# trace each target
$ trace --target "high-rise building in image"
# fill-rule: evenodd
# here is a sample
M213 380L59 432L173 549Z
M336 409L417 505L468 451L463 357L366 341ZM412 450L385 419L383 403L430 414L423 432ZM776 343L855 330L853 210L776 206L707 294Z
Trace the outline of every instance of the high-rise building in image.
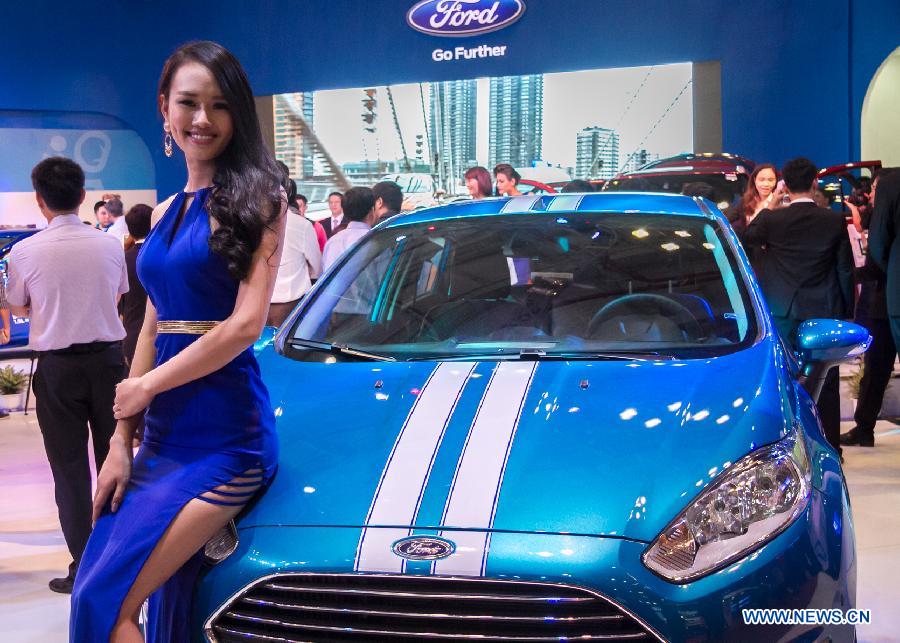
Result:
M430 161L434 166L435 173L447 180L448 185L461 179L466 169L476 164L476 100L477 92L475 80L461 80L430 83L429 140Z
M309 142L304 140L299 123L290 115L292 112L288 105L287 97L292 100L293 104L301 109L302 115L308 126L312 129L314 114L312 92L299 92L274 96L273 104L274 114L274 147L275 157L287 165L293 179L303 179L314 175L314 151Z
M489 169L498 163L508 163L517 167L531 166L533 162L542 158L543 79L543 75L531 75L490 78L489 134Z
M619 134L613 130L595 126L585 128L577 133L576 148L576 163L575 178L582 179L609 179L614 177L618 171L619 153Z
M633 153L630 157L624 160L622 172L630 172L636 170L650 162L655 161L660 159L660 154L652 153L647 150L642 148Z

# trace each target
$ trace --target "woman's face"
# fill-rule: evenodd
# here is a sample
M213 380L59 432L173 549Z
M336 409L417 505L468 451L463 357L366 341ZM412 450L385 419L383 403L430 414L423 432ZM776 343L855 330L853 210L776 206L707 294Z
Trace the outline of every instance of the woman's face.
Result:
M485 197L486 195L481 194L479 184L477 179L473 178L469 178L465 180L467 191L473 199L480 199Z
M775 172L771 169L767 168L760 171L755 178L755 186L757 191L761 198L767 198L773 191L777 182L777 178Z
M518 194L515 181L506 177L506 175L501 173L496 175L496 184L498 192L502 195Z
M220 88L212 73L204 66L195 62L184 63L177 69L172 80L168 99L160 97L161 109L174 141L184 153L187 160L197 162L210 162L225 150L233 135L233 120Z

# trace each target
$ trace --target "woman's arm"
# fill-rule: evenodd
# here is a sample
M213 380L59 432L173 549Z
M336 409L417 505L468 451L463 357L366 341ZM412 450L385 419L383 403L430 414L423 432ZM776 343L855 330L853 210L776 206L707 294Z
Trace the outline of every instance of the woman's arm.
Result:
M140 374L133 372L131 377L118 385L116 399L115 418L128 418L142 411L157 394L206 376L225 366L259 338L265 323L283 247L285 219L285 206L283 201L280 215L273 226L265 231L259 247L253 255L248 275L240 284L234 308L230 316L164 364ZM146 365L142 361L140 369Z

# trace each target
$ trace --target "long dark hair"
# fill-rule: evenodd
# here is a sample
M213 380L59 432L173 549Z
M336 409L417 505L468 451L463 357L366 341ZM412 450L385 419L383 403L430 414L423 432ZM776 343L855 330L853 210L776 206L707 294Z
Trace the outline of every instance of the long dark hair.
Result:
M758 191L755 185L756 178L761 171L767 169L772 170L777 180L778 174L778 169L773 165L768 163L764 163L756 166L751 174L746 188L742 197L741 204L742 208L741 213L745 221L749 220L749 217L753 216L756 207L761 199Z
M215 160L216 170L207 204L208 213L219 224L207 242L211 250L225 259L230 275L241 281L248 275L253 255L260 245L265 229L271 227L280 215L281 203L279 170L263 141L251 88L241 64L231 53L219 44L209 41L196 41L181 46L165 61L159 82L158 94L168 99L172 80L177 70L186 63L195 62L207 68L216 80L227 103L233 124L233 135L227 147Z

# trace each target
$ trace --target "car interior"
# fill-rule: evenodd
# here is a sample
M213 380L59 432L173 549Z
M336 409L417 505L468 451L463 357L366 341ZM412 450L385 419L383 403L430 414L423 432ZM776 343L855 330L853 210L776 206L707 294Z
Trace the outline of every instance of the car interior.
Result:
M551 224L518 222L505 225L450 222L405 236L394 248L385 248L362 269L320 328L320 337L329 342L368 345L450 343L554 342L573 349L598 343L618 347L661 345L734 345L744 339L720 266L708 239L710 224L703 219L674 224L669 216L638 222L633 217L621 216L599 220L550 219Z

